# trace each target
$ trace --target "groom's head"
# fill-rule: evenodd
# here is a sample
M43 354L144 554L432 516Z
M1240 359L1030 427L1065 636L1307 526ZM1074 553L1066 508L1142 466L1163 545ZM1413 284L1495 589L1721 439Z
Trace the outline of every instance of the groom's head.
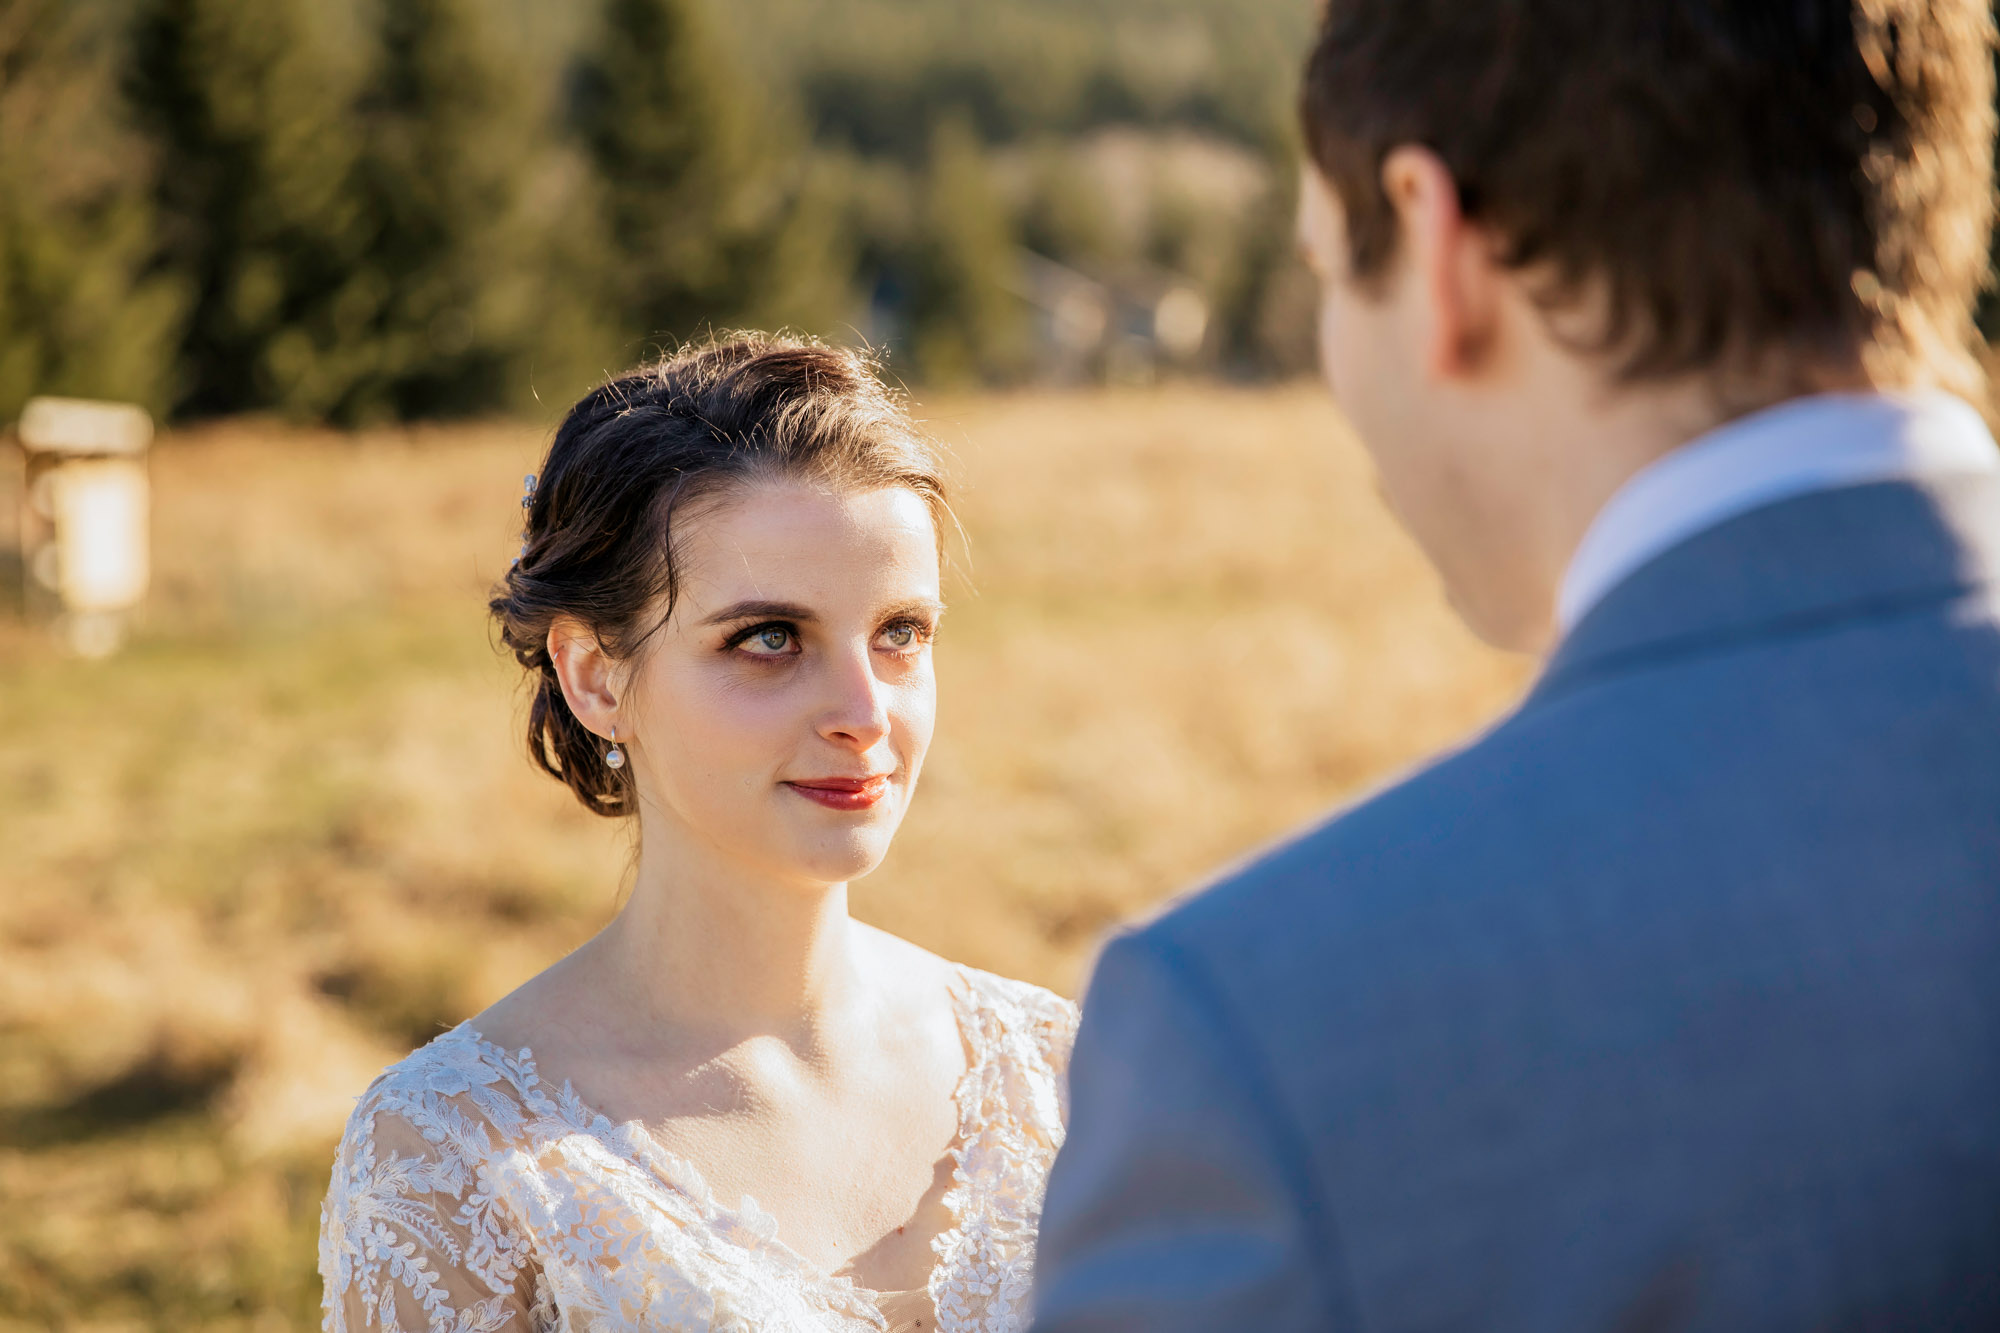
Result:
M1723 418L1800 393L1829 388L1975 382L1971 313L1986 267L1992 189L1993 71L1988 0L1328 0L1301 99L1308 158L1301 203L1302 241L1322 280L1321 355L1334 391L1378 462L1386 495L1443 573L1457 605L1488 639L1527 649L1547 641L1555 584L1592 514L1638 468Z

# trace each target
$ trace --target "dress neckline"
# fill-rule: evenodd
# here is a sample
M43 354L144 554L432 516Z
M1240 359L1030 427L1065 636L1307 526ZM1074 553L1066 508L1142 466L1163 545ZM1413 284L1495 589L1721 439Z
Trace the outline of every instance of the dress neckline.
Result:
M536 1091L581 1114L594 1138L623 1153L626 1141L642 1145L647 1155L656 1155L670 1170L649 1173L690 1202L711 1234L745 1253L765 1252L800 1273L846 1294L864 1298L879 1318L881 1301L919 1291L935 1296L930 1283L900 1292L863 1287L850 1276L825 1272L778 1236L776 1220L747 1192L734 1209L722 1203L698 1167L660 1142L639 1117L616 1122L578 1094L567 1077L556 1090L542 1076L533 1050L525 1045L511 1050L483 1036L468 1019L436 1040L462 1036L485 1058L498 1057L499 1068L519 1072L523 1094ZM952 962L948 993L955 1023L966 1050L966 1065L951 1094L959 1126L945 1153L953 1158L952 1180L942 1198L951 1222L930 1241L934 1256L948 1254L965 1231L968 1220L953 1200L971 1199L964 1151L971 1134L969 1097L993 1051L980 1029L976 1009L977 985L965 964ZM935 1282L941 1266L934 1262L930 1278ZM756 1236L759 1246L746 1244L744 1236Z

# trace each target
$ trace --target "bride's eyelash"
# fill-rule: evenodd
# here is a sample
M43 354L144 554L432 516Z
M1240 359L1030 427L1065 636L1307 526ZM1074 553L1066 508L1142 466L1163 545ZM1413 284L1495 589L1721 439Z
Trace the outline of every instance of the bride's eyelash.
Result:
M780 629L797 639L799 631L791 621L774 620L751 624L733 632L727 637L722 646L724 652L734 650L766 630ZM893 630L906 628L912 631L919 642L927 644L935 639L939 627L935 622L908 618L903 618L884 623L877 629L878 634Z
M797 628L789 621L765 621L747 626L731 634L723 644L723 651L733 650L764 631L772 629L780 629L797 638Z

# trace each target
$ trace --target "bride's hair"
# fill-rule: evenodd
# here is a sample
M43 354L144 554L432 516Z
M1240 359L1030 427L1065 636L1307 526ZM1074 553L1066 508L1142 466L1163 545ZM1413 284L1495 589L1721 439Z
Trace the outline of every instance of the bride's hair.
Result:
M589 810L612 817L628 812L629 768L614 770L603 761L604 742L584 729L566 704L546 643L555 619L570 616L589 629L614 660L634 657L671 614L677 591L676 524L745 483L784 477L846 490L904 486L927 502L941 537L950 519L940 459L866 354L787 334L733 333L694 343L596 388L574 406L558 429L528 501L523 550L488 602L502 641L529 674L534 691L527 727L528 750L537 765L566 784Z

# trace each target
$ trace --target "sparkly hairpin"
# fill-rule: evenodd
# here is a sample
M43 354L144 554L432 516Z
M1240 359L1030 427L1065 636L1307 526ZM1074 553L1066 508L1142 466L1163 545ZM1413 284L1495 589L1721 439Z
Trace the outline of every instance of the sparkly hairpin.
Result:
M527 474L524 478L524 493L520 504L525 513L531 510L538 484L537 474ZM527 553L528 545L526 538L526 519L524 518L523 540L516 557L512 563L517 566Z

